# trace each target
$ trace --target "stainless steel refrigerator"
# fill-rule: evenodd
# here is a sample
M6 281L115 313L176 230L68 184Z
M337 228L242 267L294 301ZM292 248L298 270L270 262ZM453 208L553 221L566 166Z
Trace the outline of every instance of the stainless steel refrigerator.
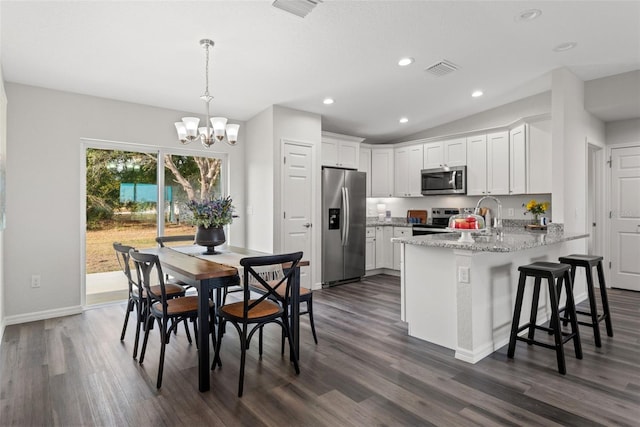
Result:
M359 280L365 273L366 203L366 174L358 171L323 167L322 175L322 284L330 285Z

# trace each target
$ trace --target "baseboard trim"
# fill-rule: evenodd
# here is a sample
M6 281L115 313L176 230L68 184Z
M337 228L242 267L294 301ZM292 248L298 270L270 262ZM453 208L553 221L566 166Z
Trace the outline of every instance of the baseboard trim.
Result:
M79 306L74 306L56 309L46 310L37 312L8 316L5 317L5 326L25 323L35 321L43 320L77 314L81 314L83 311L83 307L78 305Z

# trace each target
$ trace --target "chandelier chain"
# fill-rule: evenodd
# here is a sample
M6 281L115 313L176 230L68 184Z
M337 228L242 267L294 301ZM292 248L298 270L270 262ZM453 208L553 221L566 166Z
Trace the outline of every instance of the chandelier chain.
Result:
M205 92L204 94L207 98L209 95L209 46L207 43L206 48L206 52L205 73Z

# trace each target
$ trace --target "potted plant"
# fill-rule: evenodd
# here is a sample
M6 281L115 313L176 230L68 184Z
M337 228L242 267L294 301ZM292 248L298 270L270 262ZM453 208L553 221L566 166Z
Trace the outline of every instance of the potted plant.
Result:
M532 199L527 203L522 205L527 209L525 213L530 212L533 216L533 224L538 226L539 222L539 215L543 214L550 208L550 203L546 201L544 202L538 202L534 199Z
M226 240L223 226L232 223L233 217L233 208L231 196L207 199L202 201L194 200L190 200L186 205L192 215L190 222L197 227L195 238L195 243L202 246L207 246L207 251L203 254L215 254L215 246L223 244Z

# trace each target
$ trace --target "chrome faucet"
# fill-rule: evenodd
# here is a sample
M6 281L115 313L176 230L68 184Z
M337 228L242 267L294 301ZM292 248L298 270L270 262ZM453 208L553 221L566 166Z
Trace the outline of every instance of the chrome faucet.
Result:
M478 201L473 214L479 214L479 209L482 202L486 199L491 199L496 203L498 208L496 217L492 219L491 224L487 224L487 228L495 228L499 234L502 230L502 207L501 203L497 197L491 196L484 196Z

